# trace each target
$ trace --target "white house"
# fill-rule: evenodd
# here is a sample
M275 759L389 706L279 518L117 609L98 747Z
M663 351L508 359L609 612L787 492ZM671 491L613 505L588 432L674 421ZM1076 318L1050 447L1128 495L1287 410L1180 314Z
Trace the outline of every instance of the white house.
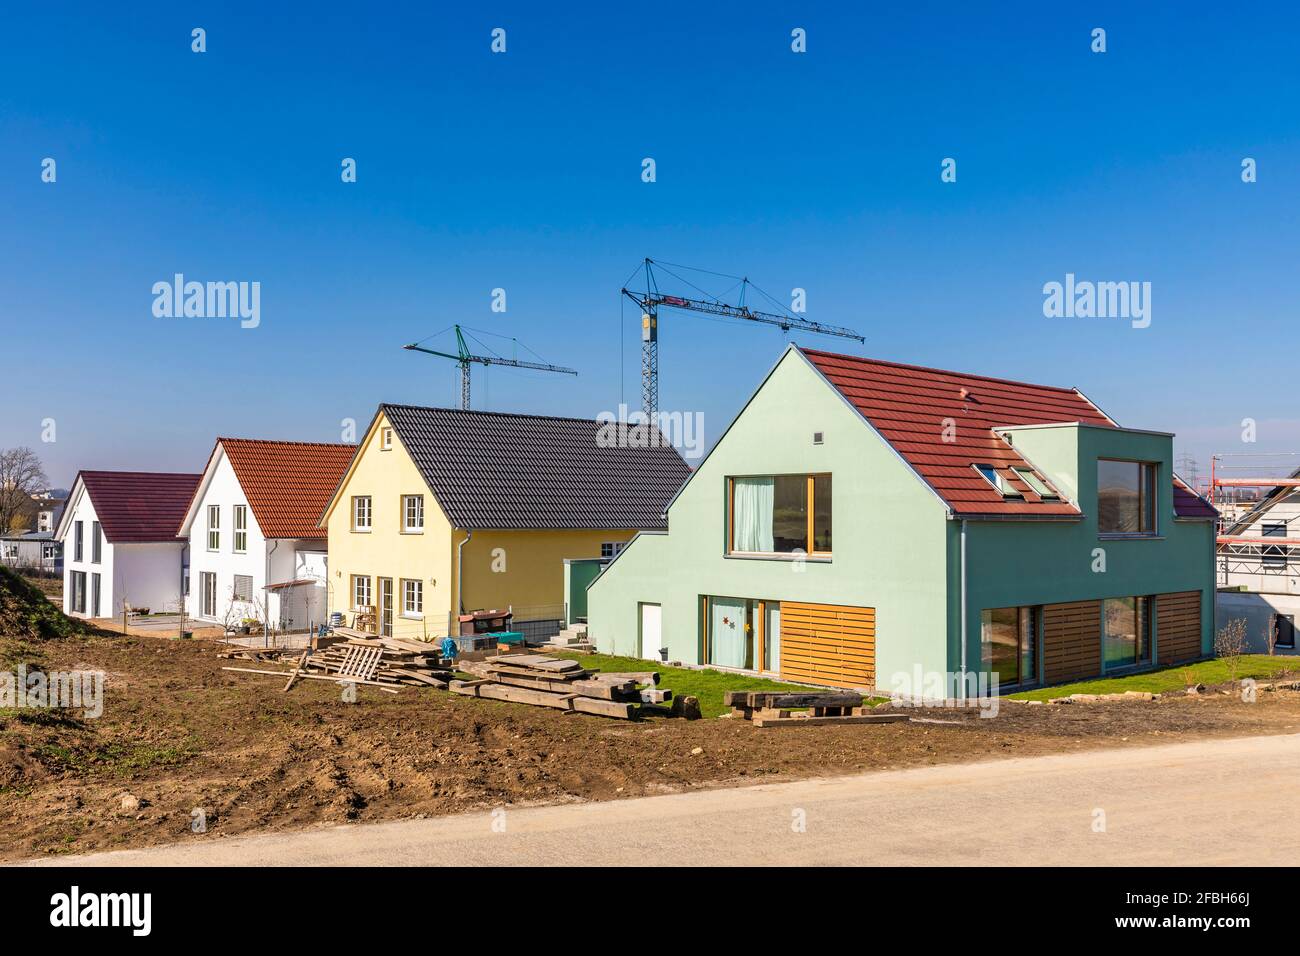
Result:
M219 438L181 523L181 534L189 540L191 594L188 613L194 618L236 628L245 619L269 622L272 627L286 631L305 630L325 620L329 581L326 571L327 531L317 526L355 451L354 445Z
M1245 620L1248 651L1267 652L1271 636L1275 653L1297 654L1296 630L1300 615L1300 485L1300 469L1272 489L1257 503L1232 520L1224 522L1217 554L1217 626L1222 627L1234 619Z
M177 535L181 519L201 476L195 474L95 471L83 471L78 474L54 536L64 545L64 612L79 617L115 617L125 607L159 612L176 611L184 590L184 540Z

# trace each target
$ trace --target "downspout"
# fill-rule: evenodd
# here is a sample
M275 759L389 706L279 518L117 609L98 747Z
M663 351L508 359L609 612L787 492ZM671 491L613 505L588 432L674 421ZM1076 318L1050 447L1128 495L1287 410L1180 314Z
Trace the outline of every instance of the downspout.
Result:
M276 538L271 548L266 554L264 577L264 618L264 643L268 643L268 631L271 614L270 608L271 594L269 590L271 557L278 548L280 538Z
M457 555L457 594L456 607L452 615L457 617L463 613L462 587L463 548L472 538L472 530L466 529L464 539L458 544ZM452 634L451 623L449 620L449 636L459 637L459 628L455 629L456 633Z
M967 543L967 519L963 518L961 522L960 537L960 620L959 631L960 653L961 683L961 699L964 704L967 699Z

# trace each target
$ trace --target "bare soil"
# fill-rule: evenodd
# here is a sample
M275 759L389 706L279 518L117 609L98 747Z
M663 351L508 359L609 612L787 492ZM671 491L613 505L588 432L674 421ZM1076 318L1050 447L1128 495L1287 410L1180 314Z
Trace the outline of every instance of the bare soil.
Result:
M193 840L211 840L238 833L434 815L502 805L613 799L702 788L965 761L1164 743L1195 738L1300 732L1300 694L1284 691L1259 693L1258 703L1246 704L1235 694L1167 697L1158 701L1039 706L1005 703L993 719L939 710L911 712L926 722L762 730L735 719L689 721L661 718L633 723L406 687L396 696L361 686L355 703L345 703L335 684L305 681L284 694L279 678L223 672L212 641L92 635L37 641L0 638L0 670L25 662L48 670L97 669L107 672L104 715L96 721L49 712L0 710L0 860ZM195 809L206 816L206 833L190 832ZM142 801L138 809L122 809L127 793Z

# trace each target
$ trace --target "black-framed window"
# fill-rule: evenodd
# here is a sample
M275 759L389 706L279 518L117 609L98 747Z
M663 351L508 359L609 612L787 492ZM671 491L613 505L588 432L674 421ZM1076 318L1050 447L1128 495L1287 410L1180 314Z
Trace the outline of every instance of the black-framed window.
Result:
M1037 682L1041 608L1026 606L983 609L981 617L982 670L991 675L996 675L999 687L1031 684Z
M1133 535L1150 535L1156 533L1156 513L1158 464L1148 462L1099 459L1097 472L1098 528L1100 534Z
M1104 669L1111 670L1151 663L1152 653L1152 623L1154 615L1154 599L1149 596L1106 598L1102 603L1103 654Z
M1261 549L1261 561L1263 568L1274 570L1284 570L1288 564L1289 550L1285 545L1264 545ZM1283 538L1287 537L1287 524L1284 520L1280 522L1272 521L1261 523L1261 536L1266 537L1274 537Z
M1295 649L1295 630L1294 615L1282 614L1274 614L1272 624L1275 648L1284 649Z

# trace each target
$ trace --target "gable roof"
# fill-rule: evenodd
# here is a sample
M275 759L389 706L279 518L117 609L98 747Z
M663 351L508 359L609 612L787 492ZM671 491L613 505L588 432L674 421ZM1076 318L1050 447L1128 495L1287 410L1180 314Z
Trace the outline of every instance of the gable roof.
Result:
M594 420L385 404L378 411L385 416L452 524L461 529L601 529L606 530L665 529L664 509L692 471L677 451L664 441L657 447L602 447L601 429L613 427Z
M201 476L197 474L103 471L80 471L74 483L74 491L79 484L89 496L106 540L113 544L176 541L181 523ZM66 508L59 524L60 539L71 518L73 508Z
M1068 423L1117 429L1117 424L1076 389L1040 385L807 349L799 349L815 368L871 425L956 514L1025 517L1075 517L1081 513L1076 504L1063 500L1042 499L1009 468L1037 469L996 432L997 428ZM1174 505L1177 517L1214 517L1214 509L1174 476ZM994 466L1024 498L1008 500L975 470L976 463Z
M1223 536L1231 536L1241 534L1266 515L1274 506L1294 497L1300 489L1292 485L1279 485L1273 487L1256 503L1222 531ZM1285 476L1286 480L1300 479L1300 467Z
M326 538L326 531L318 526L320 516L333 495L356 451L357 446L349 444L218 438L209 463L209 470L219 448L229 461L263 535L268 538ZM194 509L191 504L186 517L191 518ZM196 488L194 495L196 502L201 489Z

